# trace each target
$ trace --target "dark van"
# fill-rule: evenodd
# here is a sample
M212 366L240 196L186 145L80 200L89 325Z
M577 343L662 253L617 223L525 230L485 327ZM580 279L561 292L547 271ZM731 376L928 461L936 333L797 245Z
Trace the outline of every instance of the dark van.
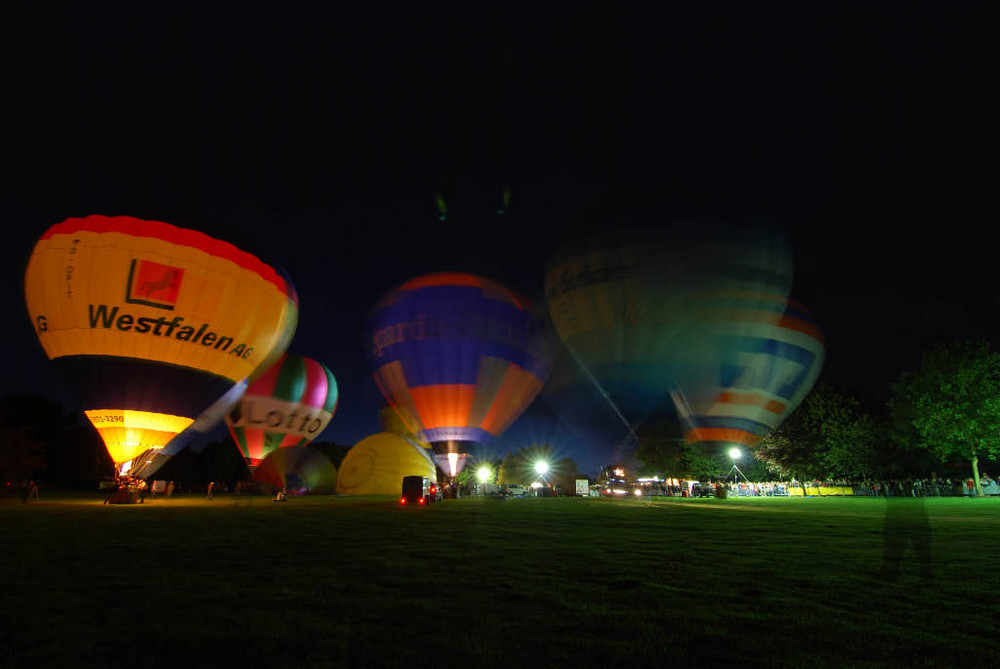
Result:
M405 476L402 482L402 493L400 501L401 506L413 505L416 506L424 506L439 499L438 494L437 487L428 477L418 476Z

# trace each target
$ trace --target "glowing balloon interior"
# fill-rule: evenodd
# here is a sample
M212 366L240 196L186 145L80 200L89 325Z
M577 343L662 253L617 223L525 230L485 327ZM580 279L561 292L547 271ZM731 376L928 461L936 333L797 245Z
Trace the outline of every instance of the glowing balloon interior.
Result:
M43 349L58 370L75 386L87 415L103 439L114 462L120 466L148 449L160 449L237 383L253 375L260 364L286 344L295 328L297 309L292 285L269 265L233 245L200 232L157 221L96 215L66 220L49 228L35 245L24 276L27 309Z

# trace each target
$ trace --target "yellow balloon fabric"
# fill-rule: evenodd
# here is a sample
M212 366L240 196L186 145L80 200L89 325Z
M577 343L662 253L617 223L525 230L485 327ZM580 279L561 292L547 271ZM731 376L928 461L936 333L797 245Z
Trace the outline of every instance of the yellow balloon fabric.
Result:
M337 473L337 493L363 495L400 495L403 477L413 475L425 476L436 481L436 471L434 463L427 451L416 443L396 434L381 432L361 440L350 449L342 461Z
M294 288L274 268L227 242L172 224L129 217L96 215L65 220L46 231L34 247L25 275L25 294L29 315L45 353L76 388L88 416L101 434L115 463L122 464L150 448L159 448L187 426L205 409L236 383L252 376L265 361L274 359L276 350L287 346L297 319Z

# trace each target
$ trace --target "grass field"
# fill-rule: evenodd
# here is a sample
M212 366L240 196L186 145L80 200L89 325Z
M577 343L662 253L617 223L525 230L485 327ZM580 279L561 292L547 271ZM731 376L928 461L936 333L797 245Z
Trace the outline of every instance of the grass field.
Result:
M43 492L42 502L0 501L2 532L3 667L95 666L125 661L144 666L460 666L465 667L715 665L898 666L996 663L1000 617L1000 499L939 499L898 501L907 516L926 519L933 555L933 578L921 578L912 544L907 546L898 582L881 578L886 501L865 498L608 500L602 499L447 500L429 508L401 508L385 498L296 497L279 504L267 498L156 498L142 505L104 506L98 496L60 498Z

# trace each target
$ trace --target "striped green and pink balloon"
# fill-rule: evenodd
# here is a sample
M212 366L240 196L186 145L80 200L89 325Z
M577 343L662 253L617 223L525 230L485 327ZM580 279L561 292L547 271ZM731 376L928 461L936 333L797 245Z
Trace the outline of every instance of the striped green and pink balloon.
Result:
M338 402L338 389L336 379L327 367L313 359L292 354L285 354L272 367L249 386L241 401L225 416L232 435L249 466L255 467L270 453L279 448L306 445L324 430L332 418Z

